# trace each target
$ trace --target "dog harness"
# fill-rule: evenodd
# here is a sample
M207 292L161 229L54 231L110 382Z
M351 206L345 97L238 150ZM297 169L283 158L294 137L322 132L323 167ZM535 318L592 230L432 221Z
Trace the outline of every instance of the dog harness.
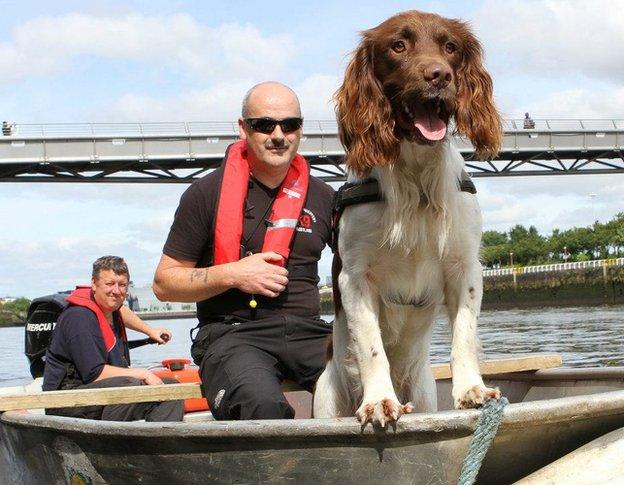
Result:
M383 201L383 196L379 188L379 184L377 180L373 178L368 178L361 181L348 183L342 185L335 194L333 204L334 212L341 213L345 207L362 203ZM462 170L461 176L458 180L458 187L460 191L476 194L477 192L475 185L466 171Z
M335 193L333 203L333 225L334 231L332 247L335 251L337 247L337 241L338 223L341 215L345 208L352 205L366 203L383 201L384 199L379 187L379 181L373 178L369 178L356 182L349 182L342 185ZM468 173L462 169L461 175L457 182L459 191L475 194L477 193L476 187Z
M213 260L215 265L238 261L241 256L241 240L243 229L243 221L244 205L249 184L250 170L247 157L247 142L242 140L230 146L224 162L225 164L218 202L215 226L214 245L214 256ZM262 251L274 251L283 257L284 266L289 255L295 230L307 196L309 177L309 168L304 158L298 153L291 163L286 176L280 187L273 203L263 244Z

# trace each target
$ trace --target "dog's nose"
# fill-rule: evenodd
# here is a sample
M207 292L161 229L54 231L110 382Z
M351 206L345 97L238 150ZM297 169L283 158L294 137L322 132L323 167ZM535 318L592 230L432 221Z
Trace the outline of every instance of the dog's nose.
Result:
M424 73L424 78L426 82L433 86L437 88L444 88L450 83L452 79L452 75L451 71L449 67L439 63L432 63L425 68Z

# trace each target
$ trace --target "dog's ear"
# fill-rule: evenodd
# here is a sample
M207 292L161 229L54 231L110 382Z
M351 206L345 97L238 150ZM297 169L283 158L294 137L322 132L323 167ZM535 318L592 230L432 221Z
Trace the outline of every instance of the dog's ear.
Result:
M399 156L399 142L394 134L394 120L390 104L383 92L381 86L374 73L374 57L373 44L366 31L360 45L354 53L345 73L343 84L334 95L341 141L346 151L345 164L362 177L375 165L385 166L394 162Z
M476 154L479 158L490 159L497 155L502 143L502 123L493 99L493 86L491 77L483 66L482 57L482 50L478 41L463 23L457 21L457 29L462 35L464 48L462 63L457 73L458 107L456 115L457 131L470 139L475 148Z

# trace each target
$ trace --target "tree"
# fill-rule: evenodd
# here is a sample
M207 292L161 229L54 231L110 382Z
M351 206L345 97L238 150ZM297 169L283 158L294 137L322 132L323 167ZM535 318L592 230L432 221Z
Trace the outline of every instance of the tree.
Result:
M508 237L506 233L493 230L484 231L482 238L482 245L485 247L501 245L504 245L508 243Z
M502 265L508 258L509 252L507 233L491 230L483 232L482 241L481 259L483 264L487 267L493 267L497 265Z
M30 300L23 298L19 298L13 301L4 303L0 303L0 324L12 323L25 321L27 314L28 308L30 304Z
M535 226L531 226L527 229L521 225L515 225L509 232L510 250L514 255L514 263L524 265L540 264L548 260L548 248L545 238L539 234Z

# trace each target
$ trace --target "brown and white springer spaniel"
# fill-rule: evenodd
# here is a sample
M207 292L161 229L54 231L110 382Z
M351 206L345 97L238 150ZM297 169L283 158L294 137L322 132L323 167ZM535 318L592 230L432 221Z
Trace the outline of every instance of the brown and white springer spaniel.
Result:
M333 336L333 355L317 384L314 402L314 417L357 416L360 422L383 426L414 409L420 413L437 409L436 389L429 361L430 336L436 311L445 305L452 329L451 360L454 404L458 408L475 407L500 393L485 386L479 372L476 328L482 294L482 270L479 260L482 216L475 196L457 188L464 164L462 156L451 144L450 124L454 123L456 132L470 139L479 157L493 157L500 148L502 137L501 121L492 99L492 81L482 64L481 46L464 22L411 10L393 17L365 33L346 70L344 81L336 96L338 121L351 183L370 177L378 181L384 201L348 206L340 219L338 253L342 263L337 282L340 291Z

